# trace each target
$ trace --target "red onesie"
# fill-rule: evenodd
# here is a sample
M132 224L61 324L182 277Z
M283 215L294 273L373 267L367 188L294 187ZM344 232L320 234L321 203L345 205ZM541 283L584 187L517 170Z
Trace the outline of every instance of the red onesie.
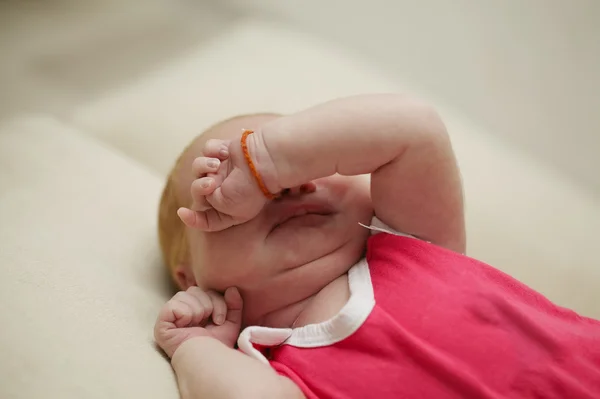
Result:
M248 327L241 334L238 343L242 351L272 366L277 372L292 379L308 398L416 398L420 399L471 398L554 398L559 399L600 398L600 322L580 316L572 311L556 306L540 294L498 270L478 261L413 238L385 233L369 238L367 256L349 271L350 299L337 315L325 322L294 329L275 329L263 327Z

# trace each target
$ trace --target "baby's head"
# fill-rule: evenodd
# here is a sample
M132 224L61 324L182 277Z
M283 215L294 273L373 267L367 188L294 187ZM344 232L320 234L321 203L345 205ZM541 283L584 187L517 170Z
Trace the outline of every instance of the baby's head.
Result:
M269 202L257 217L243 224L218 232L204 232L188 228L180 221L176 213L179 207L191 205L190 185L194 179L191 166L194 159L202 154L204 143L211 138L238 140L243 129L256 129L279 116L270 114L261 114L236 117L217 124L198 137L184 150L170 174L161 199L159 218L159 237L164 258L177 285L182 289L197 285L204 289L222 291L231 286L238 287L244 299L244 318L246 324L266 324L270 314L295 305L314 295L329 283L346 272L363 255L368 232L357 223L369 223L372 213L368 182L364 176L351 177L336 175L320 179L302 187L289 188L279 199Z

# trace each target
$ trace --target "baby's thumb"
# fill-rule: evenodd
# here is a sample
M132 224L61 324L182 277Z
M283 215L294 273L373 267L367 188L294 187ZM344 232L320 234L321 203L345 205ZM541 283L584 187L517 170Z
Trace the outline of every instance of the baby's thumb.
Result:
M191 228L204 229L208 229L206 217L202 213L193 211L193 210L182 207L177 210L177 214L182 222L187 226Z
M230 322L241 328L242 318L243 300L237 288L233 287L229 287L225 292L224 296L225 302L227 306L227 314L226 321Z

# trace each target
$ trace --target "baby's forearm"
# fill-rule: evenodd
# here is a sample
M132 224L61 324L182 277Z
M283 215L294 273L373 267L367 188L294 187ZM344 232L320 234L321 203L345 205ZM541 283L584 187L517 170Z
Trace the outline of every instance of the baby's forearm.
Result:
M376 216L393 229L404 232L458 252L465 252L465 232L462 188L458 168L446 129L440 117L432 108L420 102L398 94L358 96L332 101L293 115L282 117L264 125L253 138L258 167L267 188L272 193L337 173L344 175L371 174L371 197Z
M277 119L264 125L255 140L264 140L264 146L268 151L276 172L276 180L269 173L265 177L265 183L272 192L276 192L283 188L292 187L314 179L334 174L353 175L372 173L380 167L393 160L410 146L427 139L430 135L445 131L439 119L429 106L396 94L383 94L352 97L333 101L311 108L302 112Z
M289 380L276 374L272 369L245 355L227 347L217 340L209 337L197 337L184 342L175 352L172 359L172 365L176 374L182 399L218 398L303 398L301 391Z

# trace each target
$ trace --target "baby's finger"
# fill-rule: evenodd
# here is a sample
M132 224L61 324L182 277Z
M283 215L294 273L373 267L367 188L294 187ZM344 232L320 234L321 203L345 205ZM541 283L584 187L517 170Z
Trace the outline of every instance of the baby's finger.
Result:
M230 141L228 140L209 139L205 144L203 151L205 156L210 157L218 158L221 160L226 160L229 156L229 145Z
M223 296L216 292L211 290L206 292L206 293L210 298L212 302L213 308L212 319L215 325L222 325L225 321L227 313L227 306L225 300Z
M205 314L207 310L205 306L202 302L198 300L196 296L190 294L190 290L194 288L200 290L199 288L194 286L189 288L186 292L181 292L175 295L179 301L184 303L189 306L192 311L192 316L188 326L200 326L205 318Z
M182 207L177 210L177 213L181 221L188 227L201 230L208 232L212 232L221 231L238 224L230 215L226 215L216 211L215 209L210 209L204 212L194 211L190 209Z
M229 287L225 292L224 297L225 302L227 306L227 314L226 321L232 323L237 326L241 328L242 320L242 316L243 300L237 288L233 287Z
M204 211L212 207L206 200L206 196L211 194L215 191L216 186L214 178L210 177L205 177L198 179L194 180L191 185L190 191L193 202L191 209L197 211Z
M177 214L182 222L187 226L191 228L203 230L208 230L209 228L208 220L206 212L201 212L193 211L190 209L182 207L177 210Z
M207 226L204 230L209 232L221 231L237 224L235 220L229 215L219 212L214 209L210 209L204 213L205 218Z
M172 299L169 307L174 317L173 323L177 328L181 328L186 327L190 325L192 321L193 313L192 308L186 303L182 301Z
M198 157L193 161L192 166L192 170L195 176L199 178L209 173L216 173L218 169L221 161L217 158L202 157Z
M203 290L195 286L191 286L186 292L192 296L201 306L203 310L201 317L199 317L198 323L200 324L207 320L211 315L213 311L213 304L210 297Z

